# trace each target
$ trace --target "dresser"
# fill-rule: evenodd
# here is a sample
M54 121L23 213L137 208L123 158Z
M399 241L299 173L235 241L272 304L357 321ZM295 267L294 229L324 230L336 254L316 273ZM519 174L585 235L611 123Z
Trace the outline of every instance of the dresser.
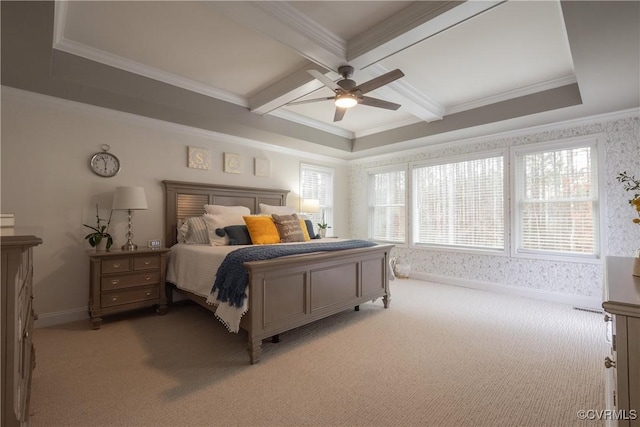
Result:
M617 425L623 427L640 427L640 278L632 275L634 258L614 257L607 257L605 271L605 283L603 308L606 312L605 319L608 324L609 335L611 344L610 351L604 361L607 372L606 390L607 409L612 411L608 420L610 425Z
M31 234L20 234L23 230L10 228L0 230L1 252L1 317L1 341L0 345L1 359L1 423L2 427L25 425L28 420L30 392L32 372L35 365L35 353L32 341L32 333L35 316L33 309L33 256L32 252L34 247L42 243L41 239Z
M168 249L163 248L158 249L141 249L133 251L112 250L108 251L89 250L87 253L90 259L90 289L89 312L94 329L99 329L104 316L153 306L157 307L158 314L166 314L167 302L165 290L165 275Z

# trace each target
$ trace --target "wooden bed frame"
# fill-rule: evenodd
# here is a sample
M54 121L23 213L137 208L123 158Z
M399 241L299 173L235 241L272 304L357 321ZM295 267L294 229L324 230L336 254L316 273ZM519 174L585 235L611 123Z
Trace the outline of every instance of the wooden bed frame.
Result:
M371 247L298 255L245 263L250 275L249 292L249 309L242 319L240 327L248 332L248 348L251 364L257 363L260 359L262 340L274 336L274 342L278 342L278 334L348 309L358 309L358 305L381 297L385 308L389 308L390 300L388 269L390 252L394 245L378 245ZM176 243L176 229L178 220L204 214L204 204L248 207L252 213L258 212L260 203L281 206L286 205L287 190L279 190L169 181L163 181L165 193L165 241L169 247ZM177 288L167 282L169 301L172 290L176 290L212 312L216 307L207 304L205 298Z

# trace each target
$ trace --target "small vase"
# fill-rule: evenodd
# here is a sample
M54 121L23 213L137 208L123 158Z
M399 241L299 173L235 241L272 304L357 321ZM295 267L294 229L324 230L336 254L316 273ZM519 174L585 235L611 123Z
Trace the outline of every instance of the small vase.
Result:
M320 229L319 231L321 238L325 238L326 236L326 229Z
M95 246L95 250L98 251L108 251L107 246L107 239L105 238L103 238L98 245Z

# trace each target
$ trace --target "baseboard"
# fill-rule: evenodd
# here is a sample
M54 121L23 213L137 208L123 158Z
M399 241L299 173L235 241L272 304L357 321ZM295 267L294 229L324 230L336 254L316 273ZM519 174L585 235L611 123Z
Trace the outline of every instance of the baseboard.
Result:
M34 324L34 328L41 328L63 324L81 320L89 320L89 315L86 307L76 309L58 312L42 314L39 314L37 319Z
M602 311L602 299L595 297L589 297L548 291L536 289L532 289L502 285L497 283L457 278L448 276L416 272L411 272L410 277L416 279L432 282L468 288L498 293L524 297L569 305L573 307L585 308Z

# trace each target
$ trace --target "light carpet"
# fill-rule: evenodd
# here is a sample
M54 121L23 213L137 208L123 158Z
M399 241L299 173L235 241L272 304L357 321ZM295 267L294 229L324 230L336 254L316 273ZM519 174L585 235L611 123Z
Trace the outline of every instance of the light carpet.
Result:
M106 319L100 330L92 330L89 320L34 331L37 360L33 378L30 413L32 426L446 426L540 426L601 425L593 421L580 421L576 413L582 409L604 409L604 386L605 326L601 315L575 310L565 305L407 279L392 281L392 307L384 309L380 300L362 305L360 311L347 311L281 335L281 343L264 342L261 362L251 367L246 350L246 333L231 334L207 311L195 305L175 306L164 317L147 310Z

